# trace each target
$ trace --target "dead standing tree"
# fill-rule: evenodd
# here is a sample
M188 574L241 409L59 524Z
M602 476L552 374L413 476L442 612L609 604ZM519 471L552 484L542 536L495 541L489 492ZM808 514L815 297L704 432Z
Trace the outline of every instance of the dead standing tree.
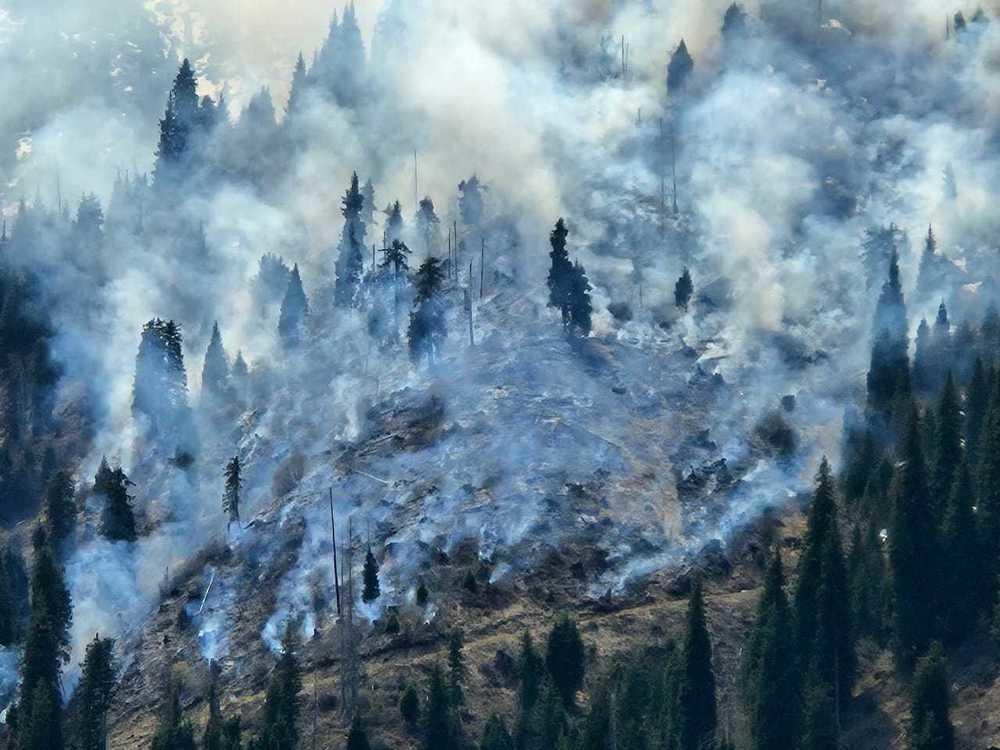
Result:
M360 672L356 627L354 615L353 562L354 541L352 520L349 519L348 539L342 550L341 557L343 564L341 568L342 579L340 585L344 591L344 598L341 615L338 624L339 634L341 681L341 695L344 714L349 720L353 718L357 706Z

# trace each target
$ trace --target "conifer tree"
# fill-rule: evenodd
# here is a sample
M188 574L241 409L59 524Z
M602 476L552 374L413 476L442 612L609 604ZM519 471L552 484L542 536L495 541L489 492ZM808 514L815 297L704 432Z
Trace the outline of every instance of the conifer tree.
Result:
M522 637L521 650L519 660L519 703L521 712L523 713L531 710L538 698L541 683L544 673L545 663L535 648L529 632L525 631Z
M113 657L114 641L108 638L103 639L96 635L94 639L87 645L77 696L75 735L75 749L80 750L104 750L106 746L106 717L110 707L116 683L116 668Z
M581 689L586 671L586 657L583 642L576 624L568 615L563 615L561 619L554 625L548 637L545 664L554 685L567 709L574 707L576 693Z
M984 564L996 572L997 550L1000 550L1000 378L994 376L990 403L980 429L977 441L978 462L977 473L977 515L984 545Z
M941 648L935 643L917 665L912 686L911 721L908 746L910 750L952 750L955 746L954 731L950 718L950 700L945 661Z
M368 737L367 733L359 715L355 714L347 735L345 750L371 750L371 746Z
M308 85L308 76L304 59L300 50L293 71L291 86L288 101L286 107L287 116L285 123L287 127L293 121L296 115L300 114Z
M713 746L717 720L717 709L715 689L715 677L712 665L712 648L705 617L703 593L701 583L695 583L690 597L677 696L677 730L678 750L698 750Z
M897 661L904 670L911 668L915 659L926 651L932 637L937 603L934 596L939 584L935 563L938 551L937 534L929 493L929 479L924 460L921 443L919 417L913 412L903 447L902 462L893 495L893 516L889 539L889 555L893 585L894 643Z
M947 498L953 487L958 468L962 461L962 421L961 406L952 375L949 369L937 405L934 435L934 447L931 456L933 463L933 470L931 478L931 491L935 508L935 514L939 523L943 516Z
M58 547L73 534L76 526L76 516L77 510L73 499L75 491L74 483L69 473L64 471L58 471L50 478L46 488L45 497L45 514L48 533L54 544Z
M401 241L395 238L388 247L384 248L380 251L383 255L383 259L380 265L380 269L391 269L393 274L393 279L398 280L401 275L404 279L406 273L410 270L408 258L412 251Z
M933 371L932 354L931 331L926 319L921 319L916 333L914 358L912 372L912 379L915 390L921 394L925 394L931 391L933 384Z
M427 709L425 715L424 738L424 750L458 750L456 729L446 683L440 667L436 664L432 670L428 686Z
M227 394L229 385L229 368L228 359L222 341L218 323L214 322L210 343L206 351L202 373L202 393L215 403L221 403Z
M341 236L335 268L336 279L334 293L335 305L342 307L355 307L358 303L358 291L364 267L366 226L361 217L364 209L364 199L359 186L358 176L355 172L352 176L351 184L342 201L342 212L345 222Z
M963 460L958 469L947 503L941 535L941 548L944 556L941 612L944 620L943 634L951 642L956 642L967 636L984 599L988 593L990 581L983 578L979 544L975 543L977 539L976 519L973 510L975 503L974 487L967 461Z
M466 669L462 652L463 644L461 631L454 628L449 639L449 666L448 685L451 705L457 709L465 704L464 687L466 675Z
M799 692L797 665L790 647L793 631L790 610L784 591L784 575L780 555L776 550L767 571L753 632L748 643L745 681L747 688L746 700L753 748L757 750L780 750L793 747L796 739L796 709Z
M680 94L684 89L694 68L694 63L683 38L669 60L667 74L667 90L673 96Z
M365 226L374 230L375 224L375 191L371 179L368 179L362 189L363 206L362 207L361 218Z
M829 692L845 707L849 700L854 674L854 655L846 569L837 522L837 511L833 481L829 464L824 457L816 479L816 487L809 511L804 547L799 563L799 578L795 594L795 613L796 643L802 669L813 671L819 683L817 688Z
M515 750L515 745L514 740L509 732L503 719L494 712L490 717L485 726L482 739L479 746L481 750Z
M885 563L877 524L873 520L867 524L867 530L862 535L861 524L855 524L852 540L852 547L848 562L848 581L850 589L850 602L851 620L855 635L860 638L867 637L881 645L884 638L884 616L886 592L886 578Z
M0 554L0 648L8 648L15 642L17 631L17 626L12 588L9 572L6 563L6 551L2 550Z
M102 466L95 481L95 492L100 485L100 491L104 496L104 505L101 516L100 533L110 540L132 542L136 540L137 536L134 514L132 506L132 497L128 493L128 487L133 485L120 467L105 474L106 464L102 462Z
M239 456L234 456L227 464L224 472L225 478L225 490L223 500L223 510L228 514L227 531L233 523L240 525L240 505L242 482L242 467Z
M418 725L420 720L420 699L417 690L410 684L404 691L400 701L400 713L407 727L410 731L414 730Z
M547 282L549 290L549 306L560 310L564 326L568 325L570 317L570 305L572 289L573 265L569 258L566 242L569 232L563 219L559 218L550 236L550 242L552 249L549 254L551 261Z
M440 220L436 213L434 203L428 195L420 201L416 219L417 230L424 244L424 251L427 256L434 255L437 251L440 240Z
M173 321L165 321L157 318L147 322L143 329L139 349L136 360L132 407L133 414L145 418L153 436L183 435L187 425L187 379L183 356L183 339L180 326Z
M722 28L723 37L728 41L745 33L747 26L747 15L743 7L734 2L728 8L724 16Z
M485 188L480 182L476 174L470 178L459 183L459 210L463 224L471 228L478 228L483 221L484 209L484 202L483 193Z
M379 571L379 567L371 548L369 547L366 553L363 570L363 585L362 600L367 603L375 600L380 596Z
M573 267L570 284L569 306L571 326L573 331L582 336L588 336L591 330L592 303L590 295L591 287L584 268L580 263L576 262Z
M249 384L249 369L241 351L238 351L233 364L231 378L238 398L241 400L246 398Z
M183 718L180 702L179 690L172 679L168 679L166 690L166 699L163 703L163 710L152 741L152 750L194 750L195 746L193 725Z
M264 726L259 745L268 750L295 750L298 744L299 734L297 725L299 714L298 697L302 687L302 683L297 653L298 643L294 626L288 624L282 643L282 652L271 678L266 694L264 708Z
M694 290L692 278L688 268L684 267L682 274L676 282L674 291L675 299L675 306L680 309L687 310L691 300Z
M430 257L423 262L417 272L414 280L415 292L414 309L411 313L408 335L410 355L414 362L419 362L425 358L432 364L437 361L440 348L447 335L445 312L441 291L444 280L444 275L438 258Z
M386 219L385 230L387 243L391 243L402 240L404 224L400 202L398 200L388 206L385 211Z
M283 344L287 350L295 348L301 344L304 331L305 322L309 314L309 303L304 291L298 267L296 263L289 277L288 285L281 305L278 330Z
M978 454L978 442L982 426L989 406L990 392L990 380L981 358L977 358L974 365L972 377L966 392L965 405L966 422L965 427L966 449L972 466L977 466Z
M836 714L836 702L825 680L813 671L805 674L801 724L801 734L798 745L799 750L837 750L840 746L835 718Z
M72 622L72 604L70 594L64 578L63 571L54 554L47 535L42 527L35 529L32 540L34 556L30 586L30 598L33 617L37 606L49 621L58 646L59 657L64 661L68 659L70 640L70 626Z
M910 391L906 309L901 285L897 252L893 244L890 258L888 278L882 288L874 318L873 328L874 342L871 358L871 364L867 378L869 409L888 418L893 399L900 393L906 394Z

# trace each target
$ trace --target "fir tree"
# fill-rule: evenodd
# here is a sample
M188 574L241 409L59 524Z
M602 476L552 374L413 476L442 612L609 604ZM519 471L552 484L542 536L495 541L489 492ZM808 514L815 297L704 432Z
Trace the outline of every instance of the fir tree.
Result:
M989 589L989 581L983 579L980 549L976 543L977 537L976 519L973 509L975 502L974 488L967 460L963 460L958 469L947 503L941 535L941 547L944 559L941 592L942 598L941 611L944 621L943 633L950 642L957 642L969 634L970 624L974 622Z
M120 467L112 471L107 475L102 477L102 472L106 465L102 464L102 469L98 473L98 477L95 481L95 491L99 483L105 499L101 517L100 533L110 540L132 542L136 540L137 536L134 514L131 502L133 498L128 493L128 487L133 485Z
M183 356L183 339L180 326L173 321L153 319L144 326L136 359L132 409L134 415L145 419L153 436L182 436L187 426L187 379Z
M667 72L667 90L673 96L682 93L689 79L694 67L694 63L683 38L669 60Z
M346 743L345 750L371 750L371 746L364 726L359 715L355 714L346 738Z
M745 33L747 28L747 15L745 10L734 1L728 8L724 16L722 28L723 37L728 41Z
M840 746L837 727L835 722L836 712L836 702L825 680L818 676L815 672L807 673L804 681L805 685L803 696L801 727L801 734L798 745L799 750L837 750Z
M352 176L351 184L342 201L342 213L345 220L335 266L336 281L334 291L334 303L341 307L355 307L358 303L358 291L364 267L366 226L361 217L364 206L364 198L359 187L358 177L355 172Z
M206 351L202 373L202 393L215 403L221 403L227 394L229 385L229 368L228 359L222 341L218 323L214 322L210 343Z
M977 440L978 465L977 470L977 515L984 545L984 563L996 572L997 549L1000 549L1000 379L995 376L988 409L982 423Z
M367 603L376 600L380 595L379 572L379 567L371 548L369 547L366 553L363 571L363 590L362 597L363 601Z
M834 485L829 465L824 457L816 479L816 487L809 511L804 547L799 563L799 578L795 594L795 614L796 642L802 668L814 672L820 688L835 696L843 708L849 700L854 673L854 655L846 569L838 527Z
M745 682L747 687L746 701L753 749L758 750L780 750L793 747L796 739L796 709L798 698L798 676L794 653L789 647L793 632L790 610L784 591L784 575L780 555L776 550L769 566L765 579L754 628L748 644Z
M449 639L449 665L448 686L451 705L457 709L465 704L464 688L466 672L462 650L463 646L461 630L453 629Z
M67 540L74 532L76 525L76 516L77 510L73 499L75 491L74 483L69 473L64 471L58 471L50 478L46 488L45 497L45 512L46 524L50 538L57 547Z
M17 634L17 624L14 603L14 599L10 577L10 573L6 564L6 550L1 550L0 555L0 648L7 648L14 644Z
M570 318L570 304L572 292L573 266L566 247L566 242L569 232L563 219L559 218L550 236L550 242L552 249L549 254L551 265L548 275L547 283L549 291L549 306L560 310L564 326L568 325Z
M238 351L233 363L231 378L234 387L238 398L242 400L246 398L248 392L249 378L249 369L241 351Z
M478 176L474 175L470 178L459 183L459 210L463 224L469 227L475 228L479 227L483 220L484 210L484 202L483 193L485 188L480 182Z
M75 747L79 750L103 750L106 746L106 719L111 703L116 683L116 668L113 657L114 641L107 638L103 639L96 635L87 647L82 668L82 674L76 694L77 698L75 736Z
M445 312L441 291L444 280L444 274L437 258L431 257L423 262L417 272L414 280L415 292L414 309L411 314L408 335L410 355L414 362L419 362L425 358L432 364L438 359L440 348L447 335Z
M675 300L675 306L680 309L687 310L693 295L694 288L692 279L689 270L686 266L676 283L674 292Z
M400 701L400 713L408 729L412 731L418 726L420 719L420 701L418 691L410 684L404 691Z
M544 675L545 664L542 658L537 652L529 633L526 630L522 637L521 649L519 661L519 705L522 713L530 711L533 707L538 698L541 682Z
M703 594L701 584L696 582L690 597L677 698L677 728L678 750L698 750L713 746L717 720L717 710L714 672L712 666L712 648L705 617Z
M300 50L293 71L291 86L288 101L286 107L286 111L287 117L285 122L286 127L292 123L297 115L301 113L308 86L308 76L304 59Z
M580 263L576 262L573 267L570 283L569 302L570 321L574 332L583 336L588 336L591 330L592 303L590 295L591 287L584 268Z
M195 745L193 727L189 721L184 720L180 703L179 690L172 680L168 680L166 691L166 697L160 719L152 739L152 750L195 750Z
M914 358L912 372L912 379L915 390L921 394L925 394L931 391L933 383L933 373L931 331L926 319L921 319L916 333Z
M867 378L869 408L875 413L886 417L890 416L890 406L898 393L909 393L909 366L906 309L901 286L897 253L894 246L890 258L888 279L883 286L876 310L873 324L874 342L871 358L871 364Z
M954 484L956 474L962 459L962 418L960 401L951 372L948 371L937 405L932 456L933 470L931 478L931 490L936 518L939 522L943 517L945 503Z
M417 230L424 244L425 255L430 256L436 253L440 239L439 235L440 229L440 221L436 213L432 199L428 196L420 201L416 219Z
M264 708L264 726L259 745L268 750L295 750L298 744L299 734L297 725L299 714L298 697L302 687L302 683L297 653L298 643L294 628L290 623L286 628L282 644L282 652L272 676L266 694Z
M950 718L950 700L945 661L941 648L935 643L930 649L927 655L918 662L913 681L911 705L911 721L908 746L912 750L952 750L955 744L953 727Z
M402 240L404 224L400 202L398 200L388 206L385 211L386 219L385 231L387 243L391 243Z
M223 500L223 510L228 514L227 531L233 522L240 526L240 496L242 485L242 467L239 456L234 456L227 464L224 472L225 478L225 490Z
M554 685L567 709L574 707L576 694L582 687L586 669L586 657L583 642L576 624L568 615L564 616L554 625L548 637L545 664Z
M892 523L889 540L889 556L892 574L894 626L894 642L897 660L901 667L909 670L916 658L925 652L932 637L937 603L933 597L939 583L934 565L937 558L937 533L928 490L929 482L921 444L919 418L913 413L903 447L902 462L894 491Z
M449 698L449 692L443 675L440 666L435 665L431 672L428 689L427 708L425 715L424 738L424 750L458 750L457 733Z
M293 268L289 278L288 285L281 306L278 329L283 345L288 349L294 348L301 344L306 320L309 314L309 303L304 291L297 263Z
M873 521L868 523L866 532L862 534L860 523L855 525L850 556L848 562L848 581L850 589L850 602L851 620L856 636L871 638L876 644L882 644L884 636L884 611L886 579L885 563L877 524Z
M391 242L390 247L384 248L380 251L383 255L383 259L380 265L380 269L391 269L393 274L393 279L396 280L402 275L405 279L405 274L410 270L408 258L412 251L401 241L396 239Z
M363 203L361 215L362 220L365 226L374 230L375 222L375 191L371 179L368 179L362 189L362 193Z
M485 726L482 739L479 746L480 750L515 750L515 745L514 740L509 732L503 719L495 713L490 716Z
M416 604L420 607L425 607L428 601L429 593L423 580L421 580L418 585L415 595Z
M53 552L44 529L39 527L34 532L32 541L34 556L30 586L30 597L33 617L37 607L48 620L57 643L59 656L65 662L69 657L70 635L70 626L72 622L72 602L62 569Z
M977 358L974 365L972 377L966 392L965 405L966 422L965 427L966 449L971 464L975 467L978 457L978 443L981 431L989 405L990 395L990 380L981 358Z

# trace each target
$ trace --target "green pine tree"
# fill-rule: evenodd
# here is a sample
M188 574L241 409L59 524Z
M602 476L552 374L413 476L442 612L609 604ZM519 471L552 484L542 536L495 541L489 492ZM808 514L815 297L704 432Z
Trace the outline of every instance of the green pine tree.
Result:
M183 718L180 702L179 690L173 680L168 680L166 691L166 697L160 719L154 734L151 746L152 750L195 750L194 730L190 722Z
M371 750L371 746L368 737L367 732L359 715L355 714L346 738L346 743L345 750Z
M111 471L107 478L102 476L103 467L98 473L98 479L95 483L95 489L100 482L102 486L105 502L101 517L100 533L110 540L132 542L136 540L137 536L134 514L131 502L133 498L128 493L128 487L133 485L120 467Z
M799 693L798 668L793 650L789 648L793 633L793 622L784 589L784 575L780 554L776 551L768 568L759 605L754 629L747 646L745 667L746 699L753 750L780 750L794 747L796 736L796 718Z
M288 285L280 309L278 330L283 344L288 350L297 347L303 340L304 329L309 313L309 303L305 294L297 264L295 264L289 277Z
M430 675L424 722L424 750L458 750L458 736L446 682L439 665L435 665Z
M59 471L52 476L47 485L45 495L45 516L48 533L54 544L58 547L64 543L74 532L76 525L76 516L77 510L74 501L75 487L72 478L68 472Z
M259 744L268 750L296 750L299 738L298 722L299 714L299 694L302 688L302 682L297 652L299 645L295 627L288 623L281 647L282 651L266 692L264 708L264 725Z
M700 583L696 583L691 592L688 610L687 627L682 653L678 689L676 718L678 750L702 750L713 746L717 721L717 710L714 673L712 665L712 647L705 616L703 591Z
M575 704L575 695L582 687L586 669L586 657L583 642L576 624L568 615L563 615L551 630L548 638L545 662L546 667L555 687L558 691L566 708L572 708Z
M364 562L363 573L363 587L362 598L365 603L375 601L380 595L379 567L372 550L368 548Z
M989 590L990 581L983 579L980 551L976 543L977 537L976 519L973 509L976 503L972 478L967 462L963 460L959 467L947 504L941 536L941 548L943 555L942 605L940 610L943 616L943 633L949 641L956 642L968 636Z
M116 667L113 656L114 640L96 636L87 647L82 668L82 675L76 694L77 701L75 731L75 747L79 750L106 750L106 719L116 684Z
M412 731L418 726L420 719L420 699L417 690L410 684L404 691L400 701L400 713L408 729Z
M449 668L448 680L449 698L452 707L457 709L465 704L464 688L466 676L466 668L464 663L462 634L460 630L454 628L449 639L449 654L448 658Z
M479 746L480 750L515 750L515 745L514 740L509 732L503 719L494 712L490 717L485 726L482 739Z
M937 609L935 593L939 591L937 577L938 538L929 493L929 481L922 450L919 419L914 410L903 448L902 461L893 494L893 516L889 539L889 557L892 574L894 643L897 661L902 668L909 669L916 658L925 652L933 635Z
M938 644L933 644L925 656L918 661L912 685L911 719L908 746L911 750L953 750L955 745L953 728L950 718L950 700L945 661L942 650Z

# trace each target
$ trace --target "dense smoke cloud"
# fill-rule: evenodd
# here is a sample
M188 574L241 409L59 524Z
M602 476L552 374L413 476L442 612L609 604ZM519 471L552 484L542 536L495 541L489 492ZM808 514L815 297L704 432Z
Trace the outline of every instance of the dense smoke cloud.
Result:
M932 221L945 252L981 281L996 224L991 214L998 158L994 128L998 23L945 45L945 20L938 3L827 2L824 28L792 0L751 2L748 38L726 43L719 32L728 2L461 2L453 0L398 1L357 5L376 97L360 115L314 96L306 102L299 124L305 143L278 182L261 189L237 178L212 191L188 194L176 211L204 229L205 253L177 258L162 237L143 246L117 245L111 271L101 285L86 285L90 272L44 257L57 331L56 352L72 382L85 382L95 394L95 440L79 474L86 483L104 454L136 473L139 503L159 526L135 547L93 540L80 547L68 567L76 605L74 659L95 631L118 632L153 605L163 578L193 546L222 536L219 466L237 450L249 460L248 517L271 505L270 478L300 453L315 457L358 435L365 408L385 393L429 384L403 357L372 355L360 316L337 313L310 358L279 349L275 310L261 311L252 288L260 256L271 251L299 265L314 309L328 308L335 246L341 231L339 200L354 171L374 182L379 208L398 198L409 223L422 196L433 196L445 226L458 220L457 184L475 173L485 182L496 237L517 236L517 247L494 243L489 252L519 266L519 291L542 303L548 232L560 214L570 222L573 254L583 260L595 289L597 332L630 343L695 348L705 372L720 371L739 391L717 415L720 452L734 463L749 461L744 433L785 394L800 396L794 421L806 444L792 468L757 462L729 513L668 553L615 571L621 577L663 566L805 486L821 453L835 454L843 404L861 388L872 300L859 253L865 229L895 222L910 234L903 262L909 290L916 279L920 239ZM47 205L95 190L107 208L117 170L150 171L159 117L178 56L190 55L203 77L201 94L226 92L233 120L263 85L283 113L295 56L321 47L334 8L319 0L303 3L161 0L144 11L133 4L108 2L78 14L58 9L59 27L92 29L101 11L120 10L133 20L103 64L113 63L143 33L139 59L103 89L90 79L48 101L24 101L3 122L6 212L38 190ZM141 325L156 316L178 319L185 326L187 378L197 402L202 359L213 322L219 322L230 357L239 349L256 367L266 391L238 431L206 440L205 473L183 485L162 455L143 463L134 456L137 429L131 413L132 376ZM13 103L31 90L43 42L24 34L42 11L20 3L3 16L3 50L11 56L0 83ZM263 634L271 646L291 610L310 615L308 579L323 556L324 514L290 506L305 519L306 542ZM718 312L672 312L673 283L685 265L692 267L700 293L719 281ZM666 96L666 61L683 37L696 63L686 96ZM660 221L659 195L669 153L664 131L674 136L680 217ZM441 512L405 541L428 543L448 529L458 481L442 489ZM521 543L541 506L539 488L524 512L483 546ZM592 388L583 366L538 377L540 393ZM608 302L636 299L636 270L643 274L645 307L628 326L614 326ZM316 491L336 479L316 460L302 481ZM926 315L957 289L944 287L911 306ZM219 654L223 617L207 624L205 653ZM793 17L795 34L777 34L760 17ZM951 165L959 186L959 201L945 200L942 176ZM816 62L840 55L837 81L821 78ZM413 463L404 458L383 467L413 477ZM621 38L630 49L626 80L620 77ZM518 470L512 459L495 470L507 482ZM492 479L484 469L467 477L477 488ZM587 470L564 457L563 468L581 476ZM478 330L487 335L503 327L487 319ZM336 510L349 511L346 490ZM491 520L472 514L482 530Z

